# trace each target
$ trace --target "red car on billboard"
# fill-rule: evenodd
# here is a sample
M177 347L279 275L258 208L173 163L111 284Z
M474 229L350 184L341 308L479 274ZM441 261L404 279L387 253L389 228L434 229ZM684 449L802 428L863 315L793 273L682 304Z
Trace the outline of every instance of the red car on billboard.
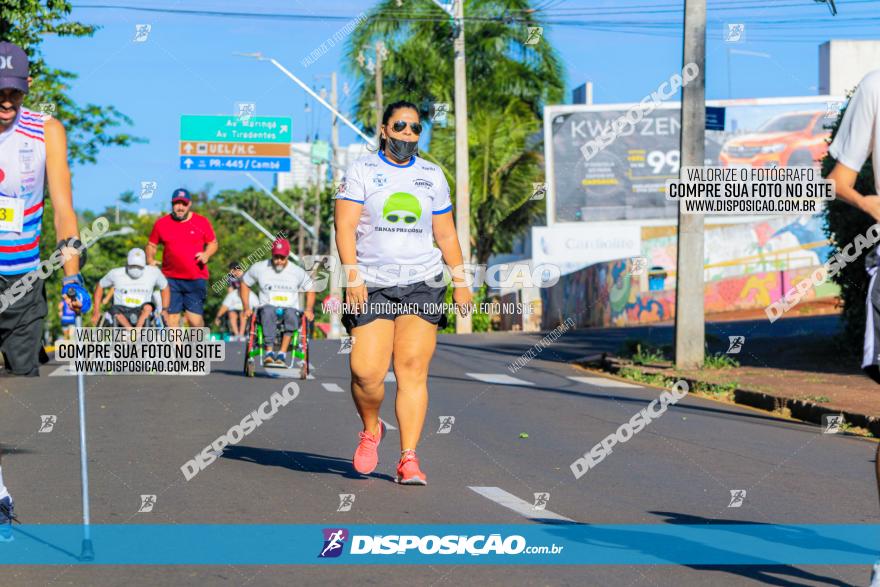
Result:
M824 127L830 122L825 116L825 112L814 112L784 113L771 119L755 131L729 139L722 148L719 159L722 166L781 167L818 167L821 159L825 156L828 146L826 140L830 135L830 130Z

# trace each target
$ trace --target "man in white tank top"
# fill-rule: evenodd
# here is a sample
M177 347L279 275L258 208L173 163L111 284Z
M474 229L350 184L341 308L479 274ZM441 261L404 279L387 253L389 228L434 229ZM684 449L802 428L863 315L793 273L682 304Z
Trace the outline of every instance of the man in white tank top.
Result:
M76 217L73 207L65 130L60 122L22 107L30 84L28 56L20 47L8 42L0 42L0 299L0 346L7 375L39 376L39 354L45 317L48 310L43 279L34 279L34 270L40 266L39 243L42 227L44 187L47 183L53 209L56 234L68 249L81 250ZM74 311L85 311L91 304L79 272L80 262L78 255L69 254L64 264L63 291L74 290L78 295L69 301ZM0 541L11 537L11 522L14 517L12 499L4 483L0 466Z

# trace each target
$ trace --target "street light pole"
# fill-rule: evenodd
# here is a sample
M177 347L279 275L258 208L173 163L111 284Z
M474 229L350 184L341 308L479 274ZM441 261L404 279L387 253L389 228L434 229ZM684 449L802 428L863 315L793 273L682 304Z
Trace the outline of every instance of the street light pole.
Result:
M466 63L464 22L464 0L452 0L451 4L444 4L437 0L432 1L452 17L455 35L453 44L454 50L454 117L456 138L455 151L456 183L455 218L458 238L462 252L463 262L468 265L471 261L469 177L467 94ZM466 316L456 315L456 333L471 333L473 328L470 313Z
M331 222L330 249L330 267L332 271L330 276L331 280L330 291L331 298L335 300L342 300L341 280L337 279L334 273L338 272L341 264L339 260L336 242L335 222ZM331 157L333 161L332 170L335 187L341 179L339 156L339 131L338 118L335 114L332 118L331 137L332 153ZM328 338L333 339L341 339L342 332L340 311L330 310L330 326ZM331 75L331 104L334 110L338 108L337 75L335 71Z
M467 92L464 19L464 0L455 0L454 24L457 32L454 42L454 117L456 132L455 158L456 162L456 222L458 237L462 251L464 263L469 264L471 259L470 219L468 130ZM472 333L472 325L471 314L463 317L459 314L456 318L456 334Z
M378 137L372 139L366 135L353 123L329 104L308 86L273 58L264 57L261 53L235 53L240 56L251 57L263 61L268 61L293 81L341 120L369 144L375 147L378 143Z
M273 241L276 237L266 229L266 228L250 215L246 212L234 206L220 206L219 209L225 211L233 213L241 216L256 228L268 238ZM292 252L287 256L297 263L300 263L300 259Z
M705 338L704 307L704 219L702 214L687 214L682 212L683 206L680 202L678 217L677 262L675 321L675 355L676 367L680 369L697 368L703 366ZM682 88L680 147L681 167L705 165L705 56L706 0L685 0L683 66L693 62L699 69L697 77Z
M300 224L300 230L305 230L314 239L318 238L313 228L309 226L304 220L291 209L270 190L263 185L260 181L249 172L244 173L267 195L274 201L289 215Z
M383 64L385 51L385 47L383 41L377 41L375 48L376 52L375 81L376 118L376 138L380 137L380 128L382 124L382 119L384 111L383 78Z

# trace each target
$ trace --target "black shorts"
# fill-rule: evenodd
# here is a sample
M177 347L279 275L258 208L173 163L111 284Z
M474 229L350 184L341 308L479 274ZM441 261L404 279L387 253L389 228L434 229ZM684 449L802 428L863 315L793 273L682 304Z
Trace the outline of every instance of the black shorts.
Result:
M132 324L136 323L144 307L149 306L152 312L154 308L152 303L148 302L139 306L133 307L118 305L112 305L110 309L110 313L113 318L120 314L124 315Z
M39 358L42 347L42 340L44 321L48 308L43 280L37 280L24 295L0 311L0 348L5 358L6 372L15 375L39 376ZM7 292L22 276L0 276L0 294Z
M412 284L372 289L368 286L368 298L366 311L357 315L343 312L342 323L349 334L356 327L365 325L377 319L393 320L399 315L416 315L441 329L446 327L447 323L446 313L442 311L442 305L445 300L447 286L434 287L428 282L418 282ZM442 276L437 276L430 283L442 283Z

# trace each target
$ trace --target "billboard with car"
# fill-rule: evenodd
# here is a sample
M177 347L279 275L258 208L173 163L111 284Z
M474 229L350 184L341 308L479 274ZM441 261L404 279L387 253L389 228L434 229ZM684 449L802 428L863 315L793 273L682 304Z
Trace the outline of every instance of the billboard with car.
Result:
M614 129L616 121L638 106L633 104L551 106L545 109L545 153L547 165L547 224L652 219L675 219L678 203L665 200L665 180L679 175L680 102L669 102L644 115L636 124L617 125L613 141L603 140L604 148L584 156L583 146ZM725 126L723 131L706 131L705 165L768 167L817 165L826 152L830 125L845 100L839 96L802 97L707 101L707 106L725 107Z

